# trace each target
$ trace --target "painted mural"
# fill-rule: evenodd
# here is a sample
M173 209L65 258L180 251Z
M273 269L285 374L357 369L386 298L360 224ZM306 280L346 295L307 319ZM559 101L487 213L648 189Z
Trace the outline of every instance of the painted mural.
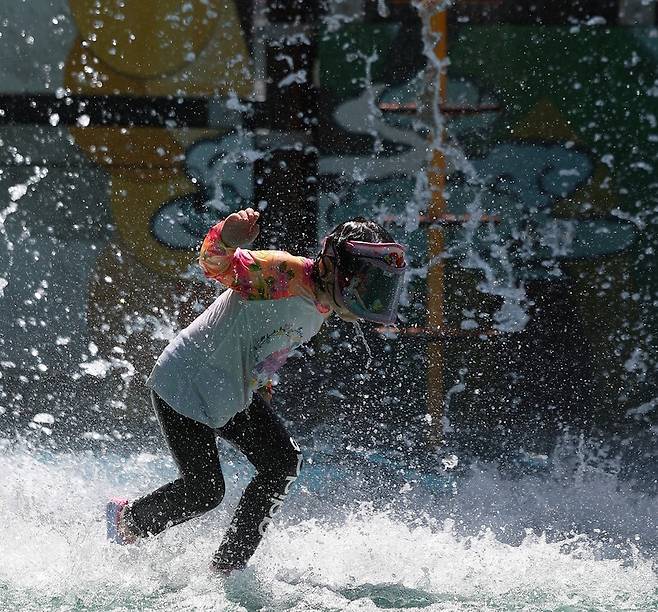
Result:
M570 413L586 403L588 416L612 410L618 419L655 391L656 358L651 346L655 323L649 315L658 287L652 248L656 225L653 171L656 156L655 45L648 32L630 29L499 26L460 26L451 33L447 107L483 110L445 115L448 184L446 194L450 214L490 219L446 227L447 324L458 339L447 347L447 387L471 375L481 381L449 395L452 414L477 427L485 417L503 424L522 402L528 411ZM2 263L2 356L8 381L17 370L30 371L33 383L71 385L112 374L125 380L147 373L158 346L214 294L194 273L194 250L214 220L253 201L254 162L264 156L243 124L231 130L103 127L86 124L64 129L54 117L50 127L3 126L0 135L3 142ZM389 223L399 239L409 243L414 265L402 312L403 325L425 325L424 278L427 272L427 231L417 222L428 201L424 178L431 126L424 118L390 110L390 103L407 104L422 98L424 58L418 44L420 31L397 23L354 23L322 31L319 48L320 122L318 235L350 216L364 214ZM254 70L244 5L227 0L145 2L121 5L109 1L61 0L41 9L52 25L47 32L31 32L30 18L16 3L12 29L0 41L20 49L18 63L0 68L6 92L197 96L244 102L254 89ZM9 407L24 381L8 384L4 402ZM425 350L406 346L404 354Z

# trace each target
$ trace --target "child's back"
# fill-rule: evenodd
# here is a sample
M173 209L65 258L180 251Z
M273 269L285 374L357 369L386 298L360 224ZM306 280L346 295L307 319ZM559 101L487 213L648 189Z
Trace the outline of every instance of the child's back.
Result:
M288 354L295 348L309 341L319 330L326 317L311 299L303 296L296 296L275 300L246 300L238 293L229 289L223 293L197 319L174 338L159 357L147 383L160 397L182 414L214 428L221 427L235 415L249 405L254 391L266 385L276 370L283 365Z

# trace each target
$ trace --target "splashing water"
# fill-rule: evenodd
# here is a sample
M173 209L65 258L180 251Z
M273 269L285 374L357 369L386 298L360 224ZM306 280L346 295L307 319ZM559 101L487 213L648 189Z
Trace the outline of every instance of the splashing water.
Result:
M361 340L366 350L368 357L367 362L365 368L367 370L369 369L373 358L371 349L369 345L361 327L358 321L352 321L355 331L357 338Z
M2 273L4 274L0 278L0 297L4 296L4 289L9 285L9 273L13 265L13 244L9 238L5 227L5 223L8 216L16 212L18 209L16 202L12 201L7 207L0 212L0 234L3 238L6 246L8 263Z
M378 15L383 18L386 18L390 16L390 10L386 3L386 0L377 0L377 7Z
M14 245L9 236L6 225L8 217L18 211L18 201L26 195L31 188L45 178L48 174L48 169L44 167L34 166L33 175L27 179L24 183L20 183L10 186L7 191L10 199L10 204L0 211L0 234L4 242L7 253L7 261L2 272L3 276L0 276L0 299L4 294L4 289L9 285L9 279L14 260ZM19 163L25 159L16 152L15 157Z
M428 87L431 99L430 113L432 140L428 151L441 151L449 163L464 176L472 194L467 203L467 220L464 226L464 235L460 243L450 248L448 254L460 256L462 267L481 271L485 279L478 284L478 291L502 298L502 304L494 316L494 327L503 332L518 332L524 329L529 319L526 309L527 298L524 286L516 277L505 242L498 234L492 221L488 223L486 240L489 244L489 258L483 257L478 251L475 238L485 211L482 201L487 187L473 164L457 144L445 139L446 121L440 109L442 100L441 79L433 77ZM433 75L438 75L448 67L449 60L437 58L434 50L440 35L432 31L430 19L435 12L445 10L452 2L424 4L415 0L414 4L422 21L423 52ZM428 185L421 197L430 199Z
M226 448L221 451L229 494L218 510L170 530L135 547L118 547L105 542L102 509L108 496L119 493L133 497L155 488L176 474L169 456L146 453L73 452L53 453L6 442L0 448L0 550L0 599L3 609L44 610L164 610L168 609L277 610L387 610L412 607L427 610L621 610L651 610L658 606L658 580L644 546L655 533L656 500L630 491L624 483L598 469L584 467L578 484L559 473L545 481L533 475L507 482L494 465L472 465L470 474L446 487L439 479L408 479L402 492L399 464L389 464L390 480L372 460L313 455L281 514L245 572L225 580L212 576L207 568L241 490L252 473ZM617 542L574 530L550 537L533 528L538 519L563 526L587 524L593 516L602 531L618 534ZM366 500L374 498L372 487L381 478L392 496L409 500L406 511Z

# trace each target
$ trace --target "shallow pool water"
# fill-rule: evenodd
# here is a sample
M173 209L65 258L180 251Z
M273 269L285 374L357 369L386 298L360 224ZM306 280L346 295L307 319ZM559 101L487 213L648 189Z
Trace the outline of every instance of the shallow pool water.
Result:
M658 581L655 562L656 499L612 485L604 473L582 475L578 483L529 475L505 482L493 466L476 466L441 490L435 479L390 483L391 497L408 498L400 508L372 500L382 492L356 477L353 467L312 462L246 571L224 580L210 574L207 567L239 492L251 472L233 454L225 464L228 496L219 509L134 547L117 547L104 541L103 505L108 496L122 492L131 496L148 491L175 475L172 461L162 453L45 452L8 442L0 450L0 610L378 610L395 609L458 610L658 610ZM542 534L541 523L551 523L551 529Z

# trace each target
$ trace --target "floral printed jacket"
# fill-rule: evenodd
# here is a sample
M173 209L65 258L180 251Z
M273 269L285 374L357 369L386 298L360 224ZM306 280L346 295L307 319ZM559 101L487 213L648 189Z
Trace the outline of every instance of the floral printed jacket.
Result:
M222 221L209 231L202 246L199 261L206 276L217 280L228 288L189 326L180 332L168 345L158 359L146 383L178 412L212 427L221 427L237 413L249 406L254 391L268 384L293 350L313 338L331 311L316 301L311 274L313 260L280 251L268 250L256 251L228 247L221 239Z
M207 235L201 248L199 259L200 265L207 277L217 280L238 293L247 300L275 300L296 296L301 296L315 300L311 276L312 260L304 257L294 256L284 251L265 250L257 251L228 247L221 239L223 221L214 226ZM319 311L326 314L329 309L318 304Z

